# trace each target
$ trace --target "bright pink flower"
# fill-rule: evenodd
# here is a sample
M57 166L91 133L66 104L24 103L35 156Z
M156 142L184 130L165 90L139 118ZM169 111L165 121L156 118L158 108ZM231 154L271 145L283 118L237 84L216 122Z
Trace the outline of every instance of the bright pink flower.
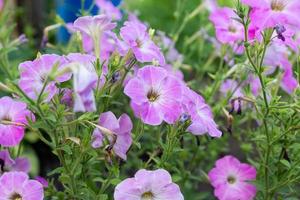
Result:
M217 125L213 119L213 115L211 110L209 106L207 105L202 97L195 92L190 89L186 87L184 91L183 106L184 113L187 113L191 118L192 123L188 128L187 130L191 132L192 134L197 135L202 135L206 133L213 137L220 137L223 133L218 129Z
M109 111L109 112L102 113L99 118L99 123L98 123L100 126L105 128L112 132L116 137L115 145L114 143L113 145L113 149L114 153L124 160L128 159L127 158L127 152L131 146L132 142L131 132L133 127L132 122L128 115L127 114L123 114L117 119L113 113ZM95 129L95 130L92 137L92 145L94 148L98 148L102 146L103 140L104 139L103 135L107 135L109 139L112 143L113 141L113 137L104 133L100 130L99 129Z
M218 40L222 43L228 44L232 44L236 42L241 41L244 39L244 29L241 23L235 20L234 18L238 18L237 14L233 11L233 9L226 7L222 8L220 8L213 11L210 16L210 21L214 24L216 32L216 36Z
M1 165L0 174L4 172L15 171L21 171L27 173L29 172L30 168L31 167L28 159L26 158L19 157L14 160L11 158L8 150L2 150L4 151L0 151L0 157ZM3 172L2 170L3 168Z
M34 180L30 180L27 174L23 172L5 172L0 178L0 199L3 200L15 200L19 199L26 200L43 200L44 196L43 191L43 187L38 181Z
M150 66L145 66L138 71L136 76L130 80L125 87L124 92L131 100L131 105L134 112L137 117L141 118L144 123L152 125L159 125L164 121L170 124L174 123L179 117L181 113L181 108L180 104L182 97L182 83L175 77L171 75L164 69L160 67Z
M110 0L96 0L95 4L99 7L100 11L101 14L105 14L106 15L113 20L121 20L122 18L122 14L119 8L115 7Z
M67 73L59 74L64 68L66 62L64 58L58 55L52 54L45 54L38 58L33 61L28 61L24 62L19 65L20 77L19 85L22 90L32 99L36 100L41 92L46 80L49 75L54 76L53 72L60 75L56 77L50 77L55 79L55 81L50 80L45 89L43 94L45 95L44 101L49 102L58 91L56 86L56 82L61 83L59 82L64 82L70 79L71 75Z
M262 30L266 28L274 28L277 24L297 26L300 27L300 18L299 20L300 12L300 0L242 0L242 2L248 5L252 8L250 16L251 22L255 26Z
M220 200L251 200L255 198L256 192L256 187L248 182L255 180L256 176L256 169L248 164L240 163L239 160L232 156L226 156L216 161L215 167L210 171L208 175L211 183L214 188L214 195Z
M9 147L18 145L23 138L24 137L25 127L27 123L28 123L27 118L31 118L31 120L34 120L34 117L32 113L27 109L27 105L25 103L17 101L14 100L9 97L2 97L4 98L0 98L0 144L3 146Z
M159 169L154 171L150 171L143 169L137 172L133 178L128 178L123 181L116 186L114 194L114 199L117 200L158 200L183 200L184 198L182 194L178 185L172 182L172 179L170 175L167 171L163 169Z
M127 50L131 49L137 60L141 62L150 62L155 61L159 63L160 65L164 65L165 64L165 60L163 55L159 48L156 45L151 39L147 31L147 27L143 24L139 22L135 21L126 21L128 22L124 22L125 26L121 28L120 33L121 36L124 41L120 50L120 54L124 55L129 51Z

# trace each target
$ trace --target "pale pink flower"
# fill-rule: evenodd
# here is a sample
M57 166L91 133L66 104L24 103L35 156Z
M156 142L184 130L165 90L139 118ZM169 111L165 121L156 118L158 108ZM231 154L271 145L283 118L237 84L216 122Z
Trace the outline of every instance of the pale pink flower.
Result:
M117 200L183 200L184 198L182 194L178 185L172 182L172 179L170 175L167 171L163 169L159 169L154 171L150 171L143 169L137 172L133 178L128 178L123 181L116 186L114 194L114 199Z
M191 125L189 126L187 130L191 132L192 134L197 135L202 135L206 133L213 137L221 137L222 133L218 128L218 127L213 118L213 115L211 109L205 102L203 98L195 92L190 89L186 87L184 90L182 103L183 105L183 112L188 114L191 118Z
M54 95L58 93L58 90L56 86L56 83L64 82L70 79L71 75L70 73L63 73L64 67L65 69L66 60L62 57L58 55L52 54L45 54L32 61L28 61L24 62L19 65L20 76L19 85L26 95L32 99L36 100L42 91L44 84L48 81L45 88L43 93L44 101L48 102L52 99ZM59 76L55 76L56 73Z
M0 178L0 199L3 200L20 200L18 199L27 200L43 200L44 196L43 191L43 186L38 181L34 180L30 180L27 174L23 172L5 172Z
M165 60L163 55L161 51L157 45L152 41L147 31L147 27L143 24L139 22L135 21L126 21L120 31L121 38L125 41L124 42L120 42L120 52L123 56L124 55L131 49L133 53L136 58L139 62L151 62L155 61L159 63L160 65L164 65L165 64Z
M122 14L120 10L120 9L113 5L111 1L109 0L96 0L95 3L99 8L101 14L105 14L106 15L113 20L121 20L122 18Z
M102 113L99 118L99 126L103 127L107 129L116 137L115 141L112 135L108 135L101 130L97 128L94 131L92 138L92 147L94 148L98 148L102 146L103 144L104 135L105 135L109 138L110 142L115 142L113 145L113 150L115 154L124 160L128 159L127 158L127 152L132 144L132 140L131 133L133 126L132 122L130 118L127 114L123 114L117 119L115 115L111 112L110 111L108 112Z

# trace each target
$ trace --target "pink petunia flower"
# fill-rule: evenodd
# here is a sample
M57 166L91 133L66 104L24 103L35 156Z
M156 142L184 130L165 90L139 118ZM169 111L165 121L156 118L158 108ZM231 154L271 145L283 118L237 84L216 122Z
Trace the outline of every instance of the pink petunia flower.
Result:
M288 25L300 27L300 22L299 18L300 14L300 0L242 0L242 2L248 5L252 8L250 15L251 23L255 26L262 30L266 28L274 28L278 24L284 25Z
M30 163L28 159L26 158L19 157L14 160L11 158L8 150L3 150L1 151L0 152L0 157L1 165L0 174L4 172L15 171L21 171L27 173L30 171Z
M216 32L216 36L218 40L222 43L227 44L234 44L235 42L242 41L244 38L244 29L241 23L233 19L238 17L236 13L235 13L233 9L226 7L222 8L220 8L213 11L209 17L210 21L214 24Z
M191 118L191 124L188 128L187 130L191 132L192 134L197 135L202 135L206 133L213 137L220 137L223 133L218 129L217 125L213 119L213 115L211 110L209 106L207 105L202 97L195 92L190 89L186 87L184 91L183 97L183 101L182 101L184 113L187 113Z
M75 20L73 28L81 32L83 40L84 41L88 40L88 41L92 42L93 46L94 46L95 54L96 57L100 56L100 51L102 47L101 48L102 37L105 33L109 32L116 27L116 24L111 22L111 20L108 16L104 15L98 15L96 16L89 16L79 17L79 18ZM85 45L85 42L82 44Z
M160 67L150 66L146 66L138 70L137 75L129 81L125 87L124 92L131 100L131 106L136 116L142 119L143 122L150 125L159 125L164 121L170 124L174 123L179 117L181 113L181 108L180 104L182 97L182 82L172 75L171 75L164 69Z
M117 200L157 200L161 199L166 200L183 200L184 198L182 194L178 185L172 182L172 179L170 175L167 171L163 169L159 169L154 171L150 171L143 169L137 172L133 178L128 178L123 181L116 186L114 194L114 199Z
M43 200L44 196L43 191L43 186L38 181L34 180L30 180L27 174L23 172L5 172L0 178L0 199L7 200L16 200L20 199L25 200Z
M110 0L96 0L95 3L100 9L100 13L106 15L113 20L117 20L118 21L122 19L122 14L119 8L115 7Z
M297 80L294 76L293 73L292 64L289 62L288 57L288 49L284 45L277 43L273 42L272 44L267 50L264 60L263 64L268 67L266 71L265 72L266 75L269 75L273 73L276 69L278 66L283 72L283 74L281 82L281 86L283 90L289 94L291 94L298 86L299 85Z
M106 134L112 143L113 141L113 136L108 134L113 134L116 136L116 140L114 144L113 145L113 150L115 154L124 160L128 159L127 158L127 152L132 144L132 140L131 133L133 126L132 122L130 118L127 114L123 114L117 119L113 113L109 111L109 112L102 113L99 118L99 125L109 130L112 133ZM105 130L101 130L97 128L94 131L92 138L92 147L94 148L98 148L102 146L104 137L103 136Z
M210 171L208 175L211 183L214 188L214 195L220 200L251 200L255 198L256 192L256 187L248 182L255 180L256 176L256 169L250 165L242 163L241 164L239 160L232 156L226 156L216 161L215 167Z
M36 176L38 177L35 177L35 181L36 180L42 184L44 188L47 188L49 185L48 181L44 178L40 176Z
M128 22L124 22L125 26L121 28L120 32L121 38L125 41L120 43L120 52L123 56L124 55L131 49L136 58L139 62L151 62L155 61L159 63L159 64L163 66L165 64L165 60L163 55L161 51L157 45L152 41L147 31L147 27L143 24L139 22L135 21L126 21Z
M45 82L48 78L55 79L53 80L48 80L48 83L45 88L43 93L45 96L44 101L49 102L58 91L56 86L56 82L60 83L69 80L71 76L69 73L64 73L60 74L64 68L66 62L64 58L58 55L52 54L45 54L38 58L33 61L28 61L24 62L19 65L20 76L19 85L26 95L35 100L36 100L43 89ZM58 77L49 77L55 74L59 74Z
M96 111L96 106L94 94L94 90L96 87L98 81L98 77L95 69L93 64L96 60L95 56L84 54L72 53L65 57L70 63L73 74L74 96L75 96L74 101L74 112L91 112ZM102 77L99 84L104 81L104 77Z
M2 97L4 98L0 98L0 143L1 145L6 147L10 147L18 145L23 138L24 137L25 127L27 123L28 123L27 118L31 118L31 120L34 120L34 117L32 113L27 109L27 105L25 103L17 101L14 100L9 97Z

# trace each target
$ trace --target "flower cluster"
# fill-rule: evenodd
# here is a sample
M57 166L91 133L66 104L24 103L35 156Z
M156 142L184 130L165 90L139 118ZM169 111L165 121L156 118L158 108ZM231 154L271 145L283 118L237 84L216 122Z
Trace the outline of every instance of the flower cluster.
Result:
M293 65L298 61L300 39L299 0L239 0L235 9L228 7L219 7L215 0L205 0L184 19L179 29L170 38L165 32L155 31L132 14L121 11L108 0L96 0L92 3L100 8L98 15L78 17L73 23L65 24L71 33L70 45L63 51L46 51L54 54L38 53L36 58L22 62L18 66L19 76L0 84L0 88L8 95L0 98L0 199L11 200L40 200L47 196L55 195L54 199L102 199L129 200L184 200L184 193L195 187L192 183L199 180L200 172L213 188L215 197L220 200L251 200L261 193L268 200L274 198L278 184L272 185L270 176L279 174L274 181L280 182L282 174L292 175L294 169L289 156L297 153L297 146L287 150L290 141L297 140L299 103L283 104L280 92L296 101L299 85ZM31 164L21 148L28 144L25 135L34 138L38 138L47 145L58 159L58 168L51 172L51 182L39 176L34 179L28 177L37 175L31 172ZM203 47L214 49L204 66L194 67L184 63L197 52L186 56L184 51L199 38ZM181 43L177 43L184 27L204 9L208 9L211 26L205 27ZM256 163L255 159L249 159L250 164L242 163L234 156L226 155L216 161L213 169L206 160L216 159L225 153L237 154L230 143L235 140L245 142L238 147L248 153L255 147L263 163ZM236 124L242 127L237 135L231 131L223 129L224 121L233 126L236 112L242 119ZM245 117L242 111L249 101L256 110ZM207 69L218 60L220 64L216 75ZM259 193L261 181L255 177L265 177L264 191ZM251 131L251 140L243 136L244 128ZM206 88L196 88L203 79L208 83ZM278 170L269 170L274 163L279 163ZM210 36L211 30L205 30L214 27L216 37ZM24 36L19 36L18 43L24 42ZM292 115L279 109L293 110ZM231 111L227 111L227 105L231 103ZM199 168L199 160L205 164ZM195 176L192 167L197 166ZM180 53L175 47L182 46ZM276 161L270 161L272 156L276 157ZM288 181L299 180L291 177ZM48 191L44 194L44 189L50 187ZM272 147L279 143L278 149ZM123 177L124 173L132 178ZM286 134L295 130L295 134ZM254 113L258 118L251 118ZM260 135L260 128L265 135ZM282 123L281 117L287 121Z

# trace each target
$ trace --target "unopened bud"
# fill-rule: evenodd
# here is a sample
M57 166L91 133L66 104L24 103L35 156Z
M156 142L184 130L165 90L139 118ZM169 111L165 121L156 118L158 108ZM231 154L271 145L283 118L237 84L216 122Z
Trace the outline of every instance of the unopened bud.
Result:
M112 75L111 82L114 83L116 83L119 79L120 81L121 75L119 71L117 71Z

